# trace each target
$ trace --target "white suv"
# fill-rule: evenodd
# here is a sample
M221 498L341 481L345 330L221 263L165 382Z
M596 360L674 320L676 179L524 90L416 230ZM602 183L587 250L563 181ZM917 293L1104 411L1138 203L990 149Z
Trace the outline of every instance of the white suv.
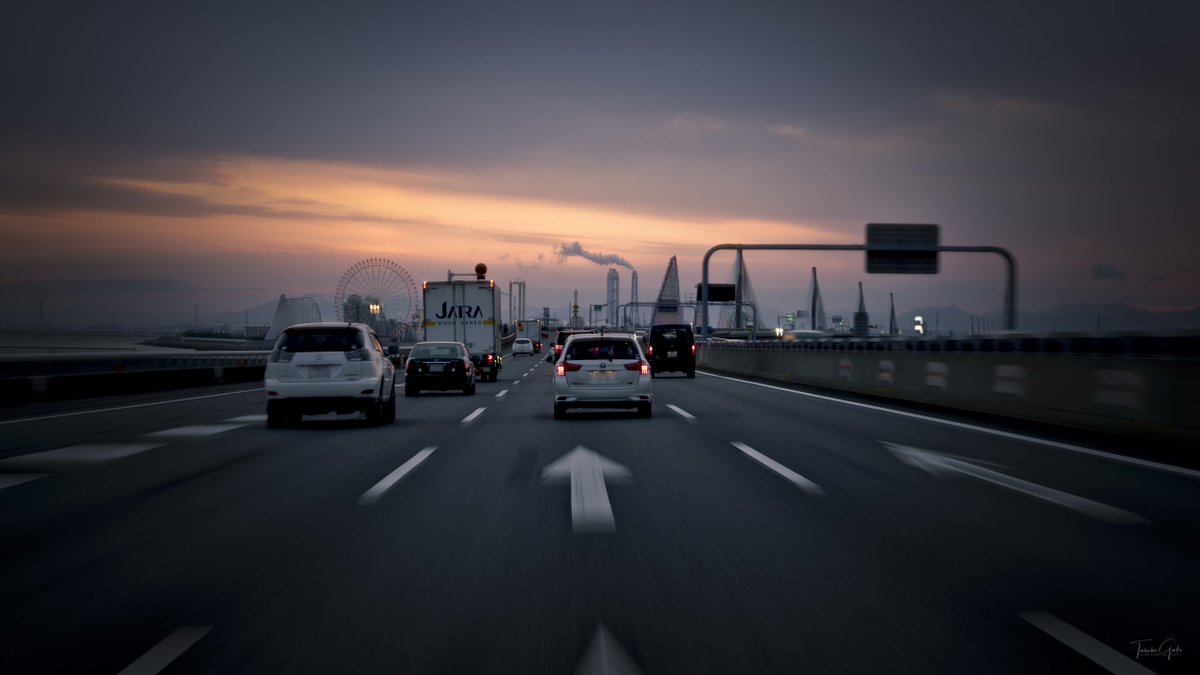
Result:
M563 346L562 355L555 365L554 384L554 418L563 419L568 408L577 407L608 408L636 408L640 417L650 417L652 413L652 378L649 364L634 336L630 334L609 334L581 333L569 336Z
M268 427L276 428L298 424L303 414L363 412L371 423L392 424L396 415L394 367L371 327L360 323L326 322L298 324L288 327L279 337L269 358L265 374Z
M535 352L534 343L528 338L516 338L513 344L512 349L513 356L520 354L526 354L533 356Z

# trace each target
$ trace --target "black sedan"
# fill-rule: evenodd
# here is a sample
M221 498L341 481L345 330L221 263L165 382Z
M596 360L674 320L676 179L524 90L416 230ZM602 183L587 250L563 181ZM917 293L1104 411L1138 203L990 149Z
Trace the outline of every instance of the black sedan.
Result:
M405 395L409 397L417 396L422 390L459 390L466 395L473 395L475 391L474 369L469 351L462 342L422 342L416 344L410 352L405 368Z

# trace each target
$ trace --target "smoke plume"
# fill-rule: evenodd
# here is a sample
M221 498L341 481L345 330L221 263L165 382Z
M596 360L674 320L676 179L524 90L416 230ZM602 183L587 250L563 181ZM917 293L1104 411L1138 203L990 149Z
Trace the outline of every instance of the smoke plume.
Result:
M584 250L580 242L576 241L570 244L560 244L555 250L557 262L562 263L566 258L574 256L589 260L599 265L618 265L633 270L633 265L620 256L613 254L592 253Z

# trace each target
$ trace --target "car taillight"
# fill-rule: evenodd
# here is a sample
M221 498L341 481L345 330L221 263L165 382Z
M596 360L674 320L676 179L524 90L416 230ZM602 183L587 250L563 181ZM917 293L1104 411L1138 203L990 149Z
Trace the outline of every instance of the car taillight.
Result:
M409 360L406 365L405 370L406 375L413 375L419 373L419 367L417 361Z
M269 358L269 362L287 363L292 361L294 357L294 353L277 349L271 352Z
M370 354L367 348L363 347L358 349L349 350L345 352L345 357L347 361L366 361L370 360Z
M648 352L646 353L650 356L653 356L654 352L654 348L651 344L648 348Z
M558 375L565 375L565 372L571 372L581 370L582 364L572 363L565 360L556 366L556 371Z
M649 364L644 361L640 361L636 362L623 364L626 370L633 370L640 371L640 375L649 375Z
M486 357L486 362L489 364L493 363L494 356L491 354L487 354Z
M471 372L472 368L472 362L468 359L463 359L461 363L463 368L463 372Z
M691 346L691 352L693 356L695 355L696 351L696 345L693 343Z

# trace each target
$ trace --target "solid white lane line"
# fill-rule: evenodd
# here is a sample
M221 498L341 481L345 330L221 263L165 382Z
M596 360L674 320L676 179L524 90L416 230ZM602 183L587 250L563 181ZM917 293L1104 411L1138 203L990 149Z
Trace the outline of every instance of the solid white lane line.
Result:
M245 415L224 420L228 422L239 422L248 423L265 422L268 417L264 414L253 414L251 415Z
M212 626L186 626L178 629L169 635L131 664L121 671L117 675L155 675L165 668L211 630Z
M261 387L255 389L199 396L138 404L86 410L24 418L0 421L0 425L16 424L26 422L33 422L52 419L91 414L109 412L176 403L243 394L264 391Z
M1041 500L1052 503L1111 524L1144 524L1150 522L1139 515L1068 493L1057 490L975 465L971 463L945 457L944 461L954 470L1001 487L1022 493Z
M811 481L757 451L744 443L736 442L731 442L732 445L750 457L795 485L809 494L815 496L824 495L824 490Z
M160 447L159 443L111 444L98 443L94 444L83 444L11 457L0 461L0 467L21 466L32 466L54 468L73 465L96 464L126 457Z
M221 433L246 426L245 424L214 424L212 425L192 425L163 430L144 435L147 437L160 438L191 438L204 437Z
M507 389L503 390L502 390L494 396L497 400L503 397L508 393Z
M695 422L696 418L692 415L686 411L672 404L667 404L667 407L684 419L690 422Z
M1020 617L1108 671L1117 675L1154 675L1152 671L1114 650L1108 646L1049 613L1037 611L1018 612Z
M895 415L993 435L1056 448L1068 451L1196 479L1200 479L1200 470L1194 470L1116 454L1067 443L1060 442L949 420L842 399L729 377L701 371L696 371L704 376L727 380L792 394Z
M392 487L425 460L431 454L436 450L437 446L430 446L423 449L399 467L393 471L362 495L359 501L359 505L371 505L377 502Z
M465 426L470 424L483 413L486 409L486 407L480 407L466 417L460 423Z
M20 473L16 474L0 474L0 490L31 481L50 475L45 473Z

